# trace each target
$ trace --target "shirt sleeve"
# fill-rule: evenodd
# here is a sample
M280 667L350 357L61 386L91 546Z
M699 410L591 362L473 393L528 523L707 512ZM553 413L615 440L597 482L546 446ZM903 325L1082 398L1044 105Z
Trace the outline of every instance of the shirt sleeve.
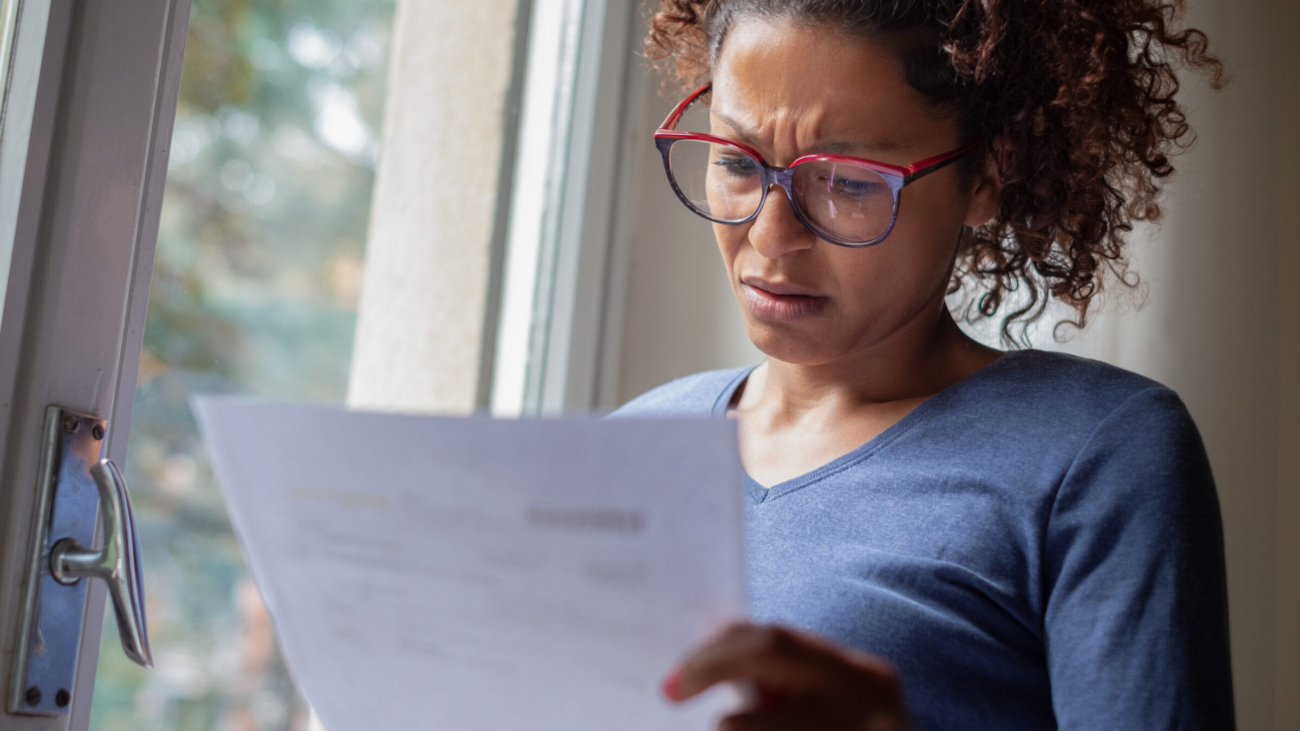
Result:
M1044 558L1046 602L1043 633L1054 708L1060 730L1234 729L1234 718L1228 640L1226 586L1221 517L1212 474L1200 436L1180 399L1167 388L1151 388L1132 395L1100 423L1074 461L1059 488L1048 523Z

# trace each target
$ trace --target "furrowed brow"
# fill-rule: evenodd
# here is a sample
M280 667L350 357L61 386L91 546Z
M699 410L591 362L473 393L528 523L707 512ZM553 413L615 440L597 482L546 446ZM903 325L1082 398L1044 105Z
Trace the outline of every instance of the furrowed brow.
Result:
M900 145L892 141L885 140L865 142L828 142L816 144L807 152L811 153L853 155L868 152L872 153L887 152L899 149Z
M873 140L871 141L834 141L817 143L803 153L810 154L830 154L859 155L863 153L874 153L895 151L902 146L892 140ZM738 141L759 149L762 141L742 123L726 114L715 110L713 114L720 121L732 130L732 136Z
M752 147L758 147L760 141L757 135L752 132L743 124L735 119L724 113L714 111L713 114L724 124L731 129L736 141L742 142Z

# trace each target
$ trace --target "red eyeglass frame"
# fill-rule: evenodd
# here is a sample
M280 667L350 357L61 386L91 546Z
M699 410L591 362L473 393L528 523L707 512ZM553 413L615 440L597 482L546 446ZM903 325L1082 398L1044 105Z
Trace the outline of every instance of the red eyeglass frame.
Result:
M747 144L708 134L677 131L673 129L686 109L713 86L709 83L697 89L677 104L654 135L655 142L662 155L667 176L675 193L689 209L710 221L732 225L747 223L758 216L766 200L767 192L772 184L780 185L785 191L798 218L819 237L833 244L850 247L863 247L877 244L887 238L896 224L902 187L954 163L980 146L980 141L973 142L957 150L928 158L906 166L900 166L857 157L831 154L812 154L801 156L784 168L769 165L758 151ZM840 239L820 229L810 222L795 200L791 179L795 168L802 164L815 161L853 164L870 169L882 175L889 184L893 194L893 210L888 228L876 239L859 242ZM754 213L744 219L734 221L715 218L696 208L680 189L671 171L670 154L671 145L681 139L728 145L739 149L757 160L763 168L764 186L763 197Z

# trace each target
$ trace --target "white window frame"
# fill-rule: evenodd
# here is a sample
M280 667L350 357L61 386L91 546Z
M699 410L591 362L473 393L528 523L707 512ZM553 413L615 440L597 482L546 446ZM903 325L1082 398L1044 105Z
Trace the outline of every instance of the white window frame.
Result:
M191 1L187 0L123 0L119 2L72 2L68 0L22 0L4 123L0 139L0 258L7 266L0 319L0 578L0 642L3 646L0 680L7 692L37 475L45 406L55 404L108 419L107 456L120 463L125 458L155 245ZM104 583L92 581L85 614L79 667L70 713L56 718L0 713L0 728L27 731L88 728L104 605Z
M494 354L490 405L494 414L505 416L552 414L609 407L614 399L621 324L625 259L620 232L628 155L627 111L631 84L633 39L640 36L640 17L633 3L610 0L534 0L527 72L514 179L495 340L484 352Z

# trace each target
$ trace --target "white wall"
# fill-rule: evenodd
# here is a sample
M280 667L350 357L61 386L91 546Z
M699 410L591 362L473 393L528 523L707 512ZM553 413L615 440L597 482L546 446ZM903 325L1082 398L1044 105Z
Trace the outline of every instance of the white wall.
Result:
M399 0L395 22L381 154L376 179L348 397L352 407L406 411L467 412L475 407L489 274L490 244L497 200L505 100L513 61L517 0L476 0L472 2L430 2L426 0Z
M1280 262L1278 176L1277 5L1286 6L1292 29L1300 29L1293 0L1200 0L1190 10L1190 23L1208 32L1214 49L1228 61L1234 80L1228 91L1215 94L1199 79L1188 78L1184 96L1200 141L1178 164L1180 176L1167 192L1165 222L1156 230L1146 229L1134 244L1134 259L1148 287L1145 306L1134 312L1132 307L1111 306L1085 334L1062 346L1041 338L1037 345L1083 353L1147 375L1175 388L1187 403L1204 436L1219 487L1227 544L1235 689L1241 730L1300 729L1297 621L1296 534L1300 530L1294 450L1297 427L1297 297L1296 236L1290 233L1286 262ZM666 380L695 371L756 362L761 356L747 341L707 223L688 212L673 196L650 138L670 106L659 97L659 81L648 74L631 96L639 100L637 154L633 163L635 206L629 220L629 272L618 393L622 402ZM1288 450L1279 447L1283 321L1287 347ZM1292 206L1283 205L1291 233L1300 225ZM1294 316L1284 321L1278 314L1280 293ZM1292 174L1290 191L1300 187Z
M1300 47L1292 41L1300 31L1300 4L1292 0L1278 0L1277 38L1291 42L1278 42L1280 102L1278 106L1280 155L1277 203L1279 214L1279 264L1277 271L1280 328L1279 469L1277 512L1277 588L1276 729L1300 729L1300 450L1300 330L1300 241L1300 126L1296 122L1300 117Z

